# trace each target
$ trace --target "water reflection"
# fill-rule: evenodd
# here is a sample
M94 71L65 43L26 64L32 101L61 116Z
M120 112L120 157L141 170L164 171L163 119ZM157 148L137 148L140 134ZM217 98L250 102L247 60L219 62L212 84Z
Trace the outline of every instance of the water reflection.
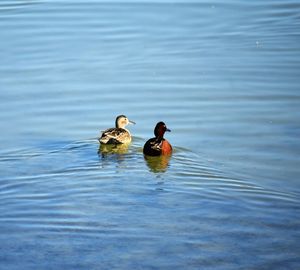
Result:
M116 172L120 170L123 171L126 167L126 158L128 157L127 152L128 154L128 144L124 144L110 145L100 144L98 151L98 154L101 168L111 169L114 168L113 171Z
M152 156L150 156L144 155L144 160L145 158L146 163L150 170L151 171L155 173L162 172L166 172L169 166L169 162L171 158L171 155Z
M129 144L100 144L98 151L98 154L102 156L103 158L105 155L112 154L126 154L128 151Z

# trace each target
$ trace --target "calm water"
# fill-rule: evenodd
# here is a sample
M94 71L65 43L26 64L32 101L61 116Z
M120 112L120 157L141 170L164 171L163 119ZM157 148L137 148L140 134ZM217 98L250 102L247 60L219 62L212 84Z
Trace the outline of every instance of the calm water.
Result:
M1 125L0 158L0 269L13 269L299 269L300 265L300 29L300 4L298 0L265 1L198 1L194 3L144 3L102 3L95 1L12 1L0 1L0 121ZM138 124L129 127L134 137L129 149L98 153L100 131L112 126L117 114L125 114ZM152 137L154 125L161 120L165 121L172 132L166 135L175 150L171 159L144 160L142 147L147 138Z

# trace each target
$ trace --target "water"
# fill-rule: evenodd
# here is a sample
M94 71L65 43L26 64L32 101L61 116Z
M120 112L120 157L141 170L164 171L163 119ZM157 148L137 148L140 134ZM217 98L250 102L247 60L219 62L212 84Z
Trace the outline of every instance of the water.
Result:
M101 3L96 1L0 1L0 121L1 125L0 174L0 269L299 269L300 171L300 91L300 5L298 1L230 1L222 2L200 1L196 3L162 2ZM101 130L113 126L117 114L125 114L138 124L129 127L134 137L129 148L107 153L99 150L97 139ZM161 120L165 121L172 132L166 135L174 148L173 157L150 160L143 159L142 148L144 142L153 135L154 124Z

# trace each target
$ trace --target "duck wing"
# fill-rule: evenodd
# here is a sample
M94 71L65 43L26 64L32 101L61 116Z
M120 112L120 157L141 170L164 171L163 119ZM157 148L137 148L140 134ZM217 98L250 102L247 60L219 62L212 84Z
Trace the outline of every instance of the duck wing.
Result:
M163 140L162 139L154 138L150 138L145 144L143 150L144 154L152 156L157 156L161 154L162 148L162 144Z
M99 143L108 144L119 144L124 143L125 140L131 137L128 131L122 128L111 128L106 130L102 133L102 134L99 140L101 142Z

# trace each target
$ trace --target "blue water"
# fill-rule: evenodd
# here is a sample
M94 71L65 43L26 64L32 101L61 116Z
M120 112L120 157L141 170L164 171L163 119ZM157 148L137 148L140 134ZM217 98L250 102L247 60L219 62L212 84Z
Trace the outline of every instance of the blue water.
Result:
M300 71L300 2L295 0L253 1L196 1L187 3L183 1L118 1L109 2L93 1L12 1L0 1L0 122L1 126L0 157L0 269L237 269L298 269L300 265ZM128 148L106 151L99 149L98 138L102 130L114 126L115 116L125 114L138 124L128 127L133 135L133 142ZM153 135L154 125L163 120L172 131L165 136L174 147L173 157L148 160L142 154L143 143Z

